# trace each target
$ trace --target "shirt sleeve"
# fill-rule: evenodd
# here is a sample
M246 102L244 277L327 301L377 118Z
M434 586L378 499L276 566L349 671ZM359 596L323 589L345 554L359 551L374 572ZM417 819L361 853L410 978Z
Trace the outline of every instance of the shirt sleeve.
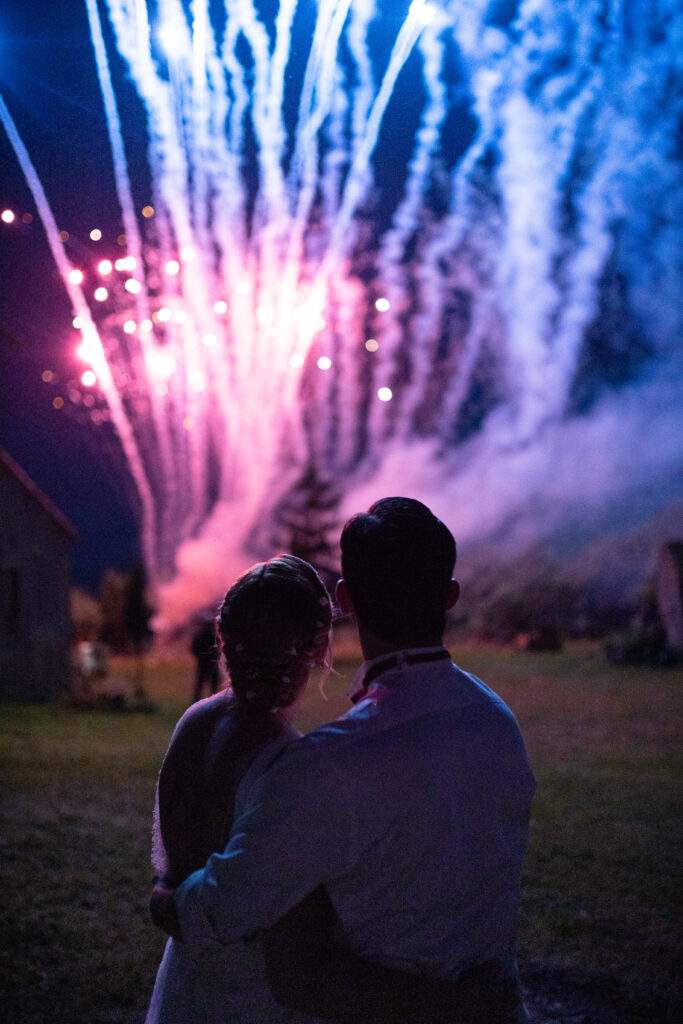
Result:
M346 774L324 757L304 739L286 749L273 766L257 781L234 826L225 852L212 855L204 868L189 876L176 890L175 901L184 941L197 948L214 942L228 943L270 926L318 885L348 873L355 862L357 846L357 826Z

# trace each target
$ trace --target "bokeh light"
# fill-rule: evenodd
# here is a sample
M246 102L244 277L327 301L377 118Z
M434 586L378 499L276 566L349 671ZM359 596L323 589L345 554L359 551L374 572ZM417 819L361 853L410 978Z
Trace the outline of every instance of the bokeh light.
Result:
M15 218L14 212L10 208L5 208L0 215L0 219L6 224L10 224L14 222Z

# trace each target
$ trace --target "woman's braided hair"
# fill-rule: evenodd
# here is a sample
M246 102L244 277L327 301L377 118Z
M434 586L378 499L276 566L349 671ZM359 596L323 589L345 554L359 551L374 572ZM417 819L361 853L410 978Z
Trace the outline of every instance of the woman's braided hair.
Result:
M286 554L254 566L234 583L225 595L216 620L217 637L222 648L234 695L238 704L256 710L271 711L286 707L294 701L302 684L302 679L313 664L315 656L328 644L332 619L332 604L322 579L309 563L295 556Z

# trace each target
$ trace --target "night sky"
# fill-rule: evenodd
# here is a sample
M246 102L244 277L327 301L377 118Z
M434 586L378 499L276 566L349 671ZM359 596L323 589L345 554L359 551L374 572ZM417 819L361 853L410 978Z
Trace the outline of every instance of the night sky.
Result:
M4 132L0 129L0 207L13 209L18 216L13 225L0 224L0 378L0 443L75 524L80 536L74 552L74 583L94 588L106 566L126 569L137 556L137 531L132 490L115 443L103 428L95 428L67 399L63 410L52 409L53 398L66 393L66 381L80 370L74 352L77 337L71 325L71 311L29 192ZM54 4L38 0L16 0L3 6L0 15L0 86L48 194L60 226L100 256L120 255L114 239L121 229L112 175L110 154L83 0L62 0ZM142 113L114 55L112 59L123 117L133 182L142 204L148 199ZM96 226L104 232L98 244L89 241L89 231ZM47 385L40 378L44 370L51 369L56 379ZM35 216L28 226L19 221L23 212Z

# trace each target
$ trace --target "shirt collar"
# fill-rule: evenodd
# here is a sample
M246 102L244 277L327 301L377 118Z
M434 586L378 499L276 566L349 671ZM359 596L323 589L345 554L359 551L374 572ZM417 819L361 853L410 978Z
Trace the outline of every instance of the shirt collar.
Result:
M366 696L378 677L390 672L412 670L422 667L420 662L410 664L410 658L414 656L430 655L434 656L439 655L450 658L450 654L442 644L431 647L419 647L400 649L363 662L353 676L349 690L350 699L354 705ZM433 656L429 661L438 659ZM382 663L387 663L385 668Z

